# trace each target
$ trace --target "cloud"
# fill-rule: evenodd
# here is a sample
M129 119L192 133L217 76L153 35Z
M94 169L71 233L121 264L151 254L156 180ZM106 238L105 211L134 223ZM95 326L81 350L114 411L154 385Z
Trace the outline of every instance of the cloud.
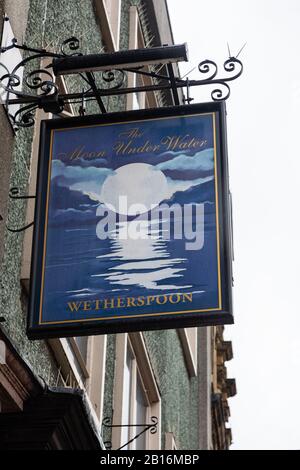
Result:
M171 178L167 178L168 185L169 191L169 198L171 198L176 192L181 191L185 191L193 187L207 182L212 180L215 176L207 176L209 177L194 179L196 180L172 180Z
M92 165L94 167L104 167L108 165L108 160L104 158L98 158L92 159L79 158L72 160L72 166L81 166L82 168L89 167Z
M181 154L174 158L156 165L156 168L162 171L168 170L195 171L203 171L205 172L212 171L214 167L214 151L213 147L208 149L204 150L197 153L192 156Z
M213 169L213 148L199 152L191 157L181 154L171 160L164 162L152 167L153 172L159 170L163 172L163 169L176 169L178 173L178 177L173 178L166 175L167 189L165 200L171 199L176 192L184 192L195 186L211 181L214 177L213 173L207 169ZM52 183L60 187L68 188L72 191L76 191L88 197L93 201L101 201L101 189L103 184L107 177L116 173L113 170L108 168L91 167L69 166L58 160L53 160L51 177ZM191 179L181 179L179 176L189 171ZM199 177L196 170L201 168L204 172L205 176ZM191 172L191 168L195 168L192 176ZM181 173L184 168L185 172Z
M70 208L53 210L51 211L50 224L53 225L60 225L77 226L82 223L88 224L89 223L96 223L97 219L96 214L96 209L91 207L91 208L83 210L79 210L71 207Z

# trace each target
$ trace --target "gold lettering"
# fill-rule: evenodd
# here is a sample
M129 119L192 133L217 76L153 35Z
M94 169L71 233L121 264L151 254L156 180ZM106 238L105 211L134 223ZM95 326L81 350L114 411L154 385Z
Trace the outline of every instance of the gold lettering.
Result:
M56 158L63 160L68 160L73 161L82 158L90 160L103 157L107 154L105 150L98 149L94 151L86 151L86 150L85 146L79 146L67 153L62 153L58 154Z
M177 150L196 149L204 147L207 143L207 139L198 139L189 135L189 134L184 135L186 136L167 136L162 139L161 142L162 145L166 146L166 150L170 150L173 151Z
M127 307L134 307L136 306L135 301L136 299L133 297L128 297L127 300Z
M117 155L141 154L144 153L155 152L159 150L160 146L161 145L154 144L150 144L152 143L148 140L143 143L139 146L133 146L133 141L131 140L127 142L120 141L116 142L116 143L113 148Z
M124 297L112 298L98 299L91 301L86 300L78 302L72 301L67 303L68 309L72 312L77 312L81 309L85 311L106 309L139 307L153 305L151 304L163 305L169 302L172 304L176 304L182 302L193 302L193 293L182 293L184 294L176 293L178 294L173 294L149 296L146 297L142 296L136 297Z
M158 296L156 299L157 304L161 305L165 304L168 300L168 297L165 295L161 296ZM162 296L162 301L160 300L161 298Z
M84 301L83 304L83 310L91 310L91 305L90 301Z
M138 306L144 306L145 304L145 298L143 296L139 296L137 299L137 302Z
M113 308L115 307L114 303L114 299L113 298L111 299L104 299L104 307L105 309L109 308Z
M155 302L155 297L153 296L147 296L147 304L145 305L150 305L154 300Z
M184 299L182 299L184 303L187 299L189 302L193 302L192 301L193 294L191 293L184 293L182 294L183 298Z
M78 147L76 148L67 155L68 156L70 161L72 161L80 158L84 149L84 146L80 147Z
M180 294L173 294L169 296L169 299L170 303L175 304L180 302ZM176 300L174 301L173 302L173 297L176 296Z
M118 297L117 300L117 308L126 307L126 306L124 298L122 298Z
M132 140L126 143L122 142L117 142L115 146L113 147L116 152L117 155L121 154L125 154L129 153L128 149L129 149L132 142Z
M132 128L134 129L130 129L127 131L122 132L118 135L121 136L122 136L130 138L137 138L142 136L143 134L140 130L139 128Z

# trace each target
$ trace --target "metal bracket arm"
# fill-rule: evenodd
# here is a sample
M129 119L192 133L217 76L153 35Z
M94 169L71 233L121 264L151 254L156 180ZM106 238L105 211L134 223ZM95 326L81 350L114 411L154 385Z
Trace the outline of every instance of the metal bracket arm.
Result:
M111 418L108 417L104 418L103 423L102 423L104 427L111 428L125 428L123 427L130 428L144 428L131 439L116 450L120 450L126 447L135 440L137 439L143 434L149 430L151 434L155 434L157 431L158 422L158 418L156 416L152 416L151 419L151 423L145 424L122 424L112 425L111 422ZM107 448L111 448L111 444L110 442L106 442Z
M227 99L230 95L229 83L239 77L243 71L242 61L235 57L230 57L224 62L223 67L224 77L219 77L217 64L211 60L203 60L198 67L198 71L202 76L200 80L184 79L175 76L172 63L181 60L187 60L186 45L174 46L165 46L148 50L144 49L125 51L109 54L97 54L85 56L78 52L79 46L79 39L72 37L63 42L59 53L49 52L44 49L31 48L26 45L17 45L15 38L10 46L1 49L1 53L6 53L14 47L24 51L28 54L11 72L0 62L0 86L6 93L6 98L4 106L8 114L10 105L21 105L13 116L9 116L15 129L34 125L34 113L37 108L41 108L46 112L56 114L61 113L67 104L81 103L83 98L85 101L96 100L101 113L107 113L103 101L103 97L124 95L132 93L164 91L168 90L172 93L174 104L179 106L180 102L178 91L181 88L187 88L188 98L183 99L183 103L191 101L190 92L191 87L205 86L213 89L210 94L213 101L222 101ZM76 73L90 87L79 93L60 94L53 72L59 75L72 73ZM32 93L21 92L19 88L22 80L20 72L33 60L39 60L45 57L53 58L53 62L43 69L35 69L25 74L23 82ZM153 82L146 85L131 87L125 87L127 73L133 73L151 78ZM150 69L147 60L155 64L161 63L167 73L162 75ZM94 74L91 68L91 64L95 66L101 82L101 88L96 83ZM72 70L75 66L80 69Z

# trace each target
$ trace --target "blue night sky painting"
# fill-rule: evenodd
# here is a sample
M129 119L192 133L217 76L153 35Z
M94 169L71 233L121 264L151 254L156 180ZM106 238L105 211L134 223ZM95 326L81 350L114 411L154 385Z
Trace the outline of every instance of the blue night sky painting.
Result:
M195 311L200 313L220 309L220 274L217 222L214 113L143 120L131 122L52 130L51 158L48 193L47 234L45 249L42 300L42 323L150 315L157 313L181 313Z

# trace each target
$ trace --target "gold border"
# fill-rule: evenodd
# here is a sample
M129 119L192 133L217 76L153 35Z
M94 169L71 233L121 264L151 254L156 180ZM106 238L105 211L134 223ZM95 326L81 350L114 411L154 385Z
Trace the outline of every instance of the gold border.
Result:
M216 132L215 113L213 113L213 123L214 145L214 163L215 169L214 167L215 181L215 188L216 210L216 228L217 248L218 270L218 289L219 307L218 309L220 310L222 305L221 284L220 260L220 245L219 222L219 211L218 188L218 181L217 166L216 155L217 151L216 136Z
M213 311L218 311L222 309L222 295L221 280L220 257L220 241L219 212L218 189L217 156L216 133L216 125L215 120L216 112L209 112L207 113L202 113L190 114L179 116L171 116L137 120L98 124L92 125L68 127L69 128L51 129L50 144L50 153L48 167L48 178L45 216L46 220L44 231L43 256L42 267L42 277L40 297L39 320L39 325L57 325L67 323L73 323L93 321L108 320L148 317L180 314L185 313L197 313ZM53 142L54 132L64 131L77 129L98 127L116 125L121 125L139 122L146 122L167 119L177 119L198 116L206 116L211 115L213 119L214 164L215 186L216 212L216 235L218 270L218 294L219 306L215 308L177 311L173 312L153 313L134 315L112 316L96 318L87 318L68 320L47 322L42 320L44 293L44 284L45 262L47 245L48 214L50 193L51 171L51 166L53 154Z

